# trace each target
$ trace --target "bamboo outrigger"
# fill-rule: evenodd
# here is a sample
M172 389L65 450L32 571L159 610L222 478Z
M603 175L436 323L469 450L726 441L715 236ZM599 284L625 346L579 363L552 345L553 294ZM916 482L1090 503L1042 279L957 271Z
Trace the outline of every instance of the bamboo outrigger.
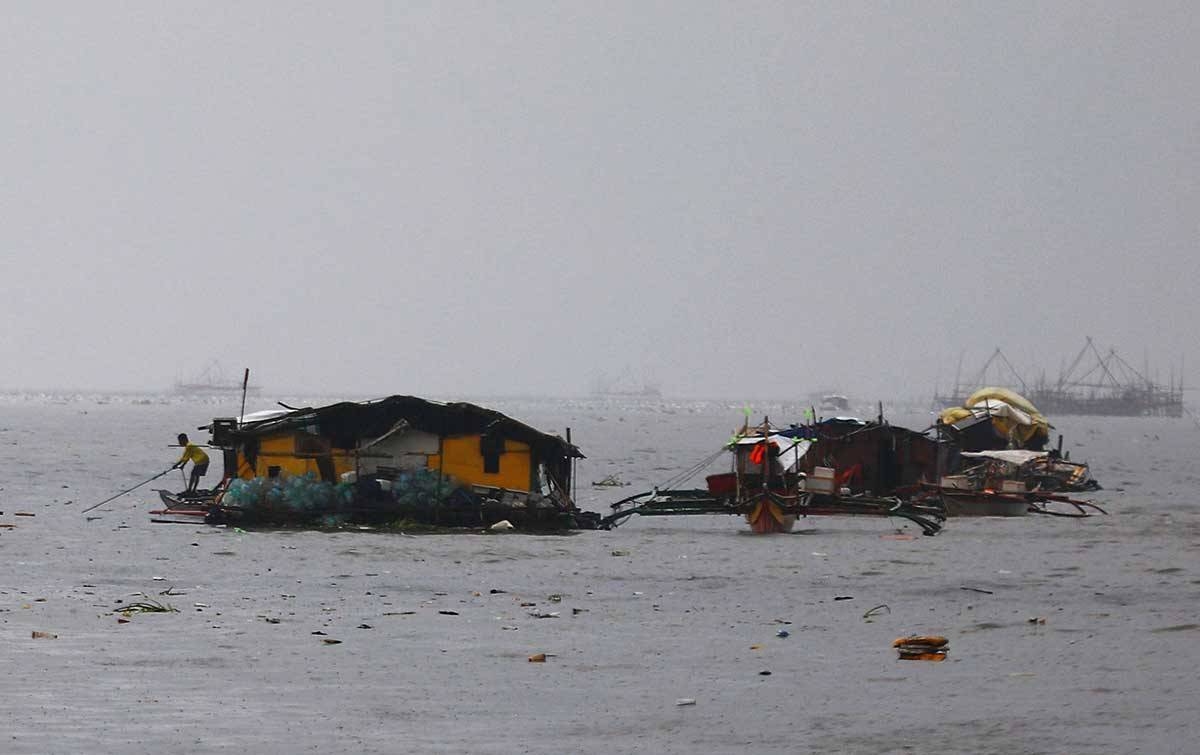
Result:
M894 496L875 495L865 492L842 495L832 469L818 467L810 475L802 469L814 440L811 428L795 426L785 429L774 428L766 417L763 423L753 428L746 426L722 450L732 453L732 472L707 476L707 489L657 489L625 498L611 505L613 512L601 520L600 527L611 530L632 516L701 515L723 514L743 516L756 533L790 532L797 518L812 514L889 516L904 518L918 524L926 536L938 533L946 516L944 510L937 504L916 504ZM716 459L715 455L693 469L699 469Z
M1012 449L1003 445L1034 439L1042 446L1048 423L1030 406L1036 420L1018 421L1014 412L997 414L994 400L983 413L970 416L971 427L939 423L922 433L884 422L841 418L778 429L767 418L757 427L744 426L721 451L676 478L682 480L708 466L727 450L732 456L731 472L707 476L705 489L681 489L668 485L621 499L600 522L601 528L614 528L634 515L649 516L720 514L743 516L756 533L790 532L797 517L816 515L866 515L900 517L917 523L927 535L937 534L947 516L1022 516L1029 513L1081 516L1106 512L1089 502L1066 497L1065 493L1097 489L1086 464L1072 462L1058 450ZM1025 400L1014 394L1007 398L1019 404ZM973 451L976 445L993 450Z

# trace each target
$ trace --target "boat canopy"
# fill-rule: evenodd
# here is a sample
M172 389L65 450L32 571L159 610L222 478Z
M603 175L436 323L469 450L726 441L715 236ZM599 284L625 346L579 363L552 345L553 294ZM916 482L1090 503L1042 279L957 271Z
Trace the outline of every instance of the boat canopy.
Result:
M785 472L791 473L797 471L801 460L812 445L812 440L805 438L791 437L780 434L772 434L767 436L757 435L740 436L730 444L730 447L759 445L765 441L776 445L779 450L778 459Z
M961 456L969 458L985 458L999 460L1019 467L1032 460L1048 456L1048 452L1019 449L1007 449L1005 450L993 450L974 452L962 452Z

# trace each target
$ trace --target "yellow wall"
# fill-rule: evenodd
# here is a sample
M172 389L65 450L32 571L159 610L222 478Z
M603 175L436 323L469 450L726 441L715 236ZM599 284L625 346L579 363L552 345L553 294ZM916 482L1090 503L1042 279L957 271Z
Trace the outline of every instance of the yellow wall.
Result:
M315 455L297 455L295 451L296 444L294 435L286 434L278 436L261 438L255 467L250 467L244 455L239 451L238 458L238 477L245 479L268 476L269 467L278 466L282 472L292 475L304 475L310 472L319 479L320 475ZM352 454L348 454L341 450L334 450L330 455L333 461L335 477L355 469L355 460Z
M511 440L505 440L505 452L499 456L499 472L493 474L485 473L483 456L480 452L480 435L469 435L442 439L442 451L445 458L444 467L439 455L430 455L427 467L431 470L441 470L443 474L468 485L483 485L517 491L529 491L532 478L532 460L530 448L527 444Z
M442 453L428 456L427 469L438 471L466 485L483 485L517 491L530 491L532 478L532 457L530 448L527 444L511 440L505 440L505 451L499 456L499 473L485 473L479 435L468 435L442 439ZM290 475L303 475L310 473L320 479L316 458L310 455L296 455L295 438L291 433L277 436L260 438L255 467L251 468L242 452L238 454L238 476L245 479L268 476L268 468L274 466ZM355 469L354 455L335 448L331 454L336 476Z

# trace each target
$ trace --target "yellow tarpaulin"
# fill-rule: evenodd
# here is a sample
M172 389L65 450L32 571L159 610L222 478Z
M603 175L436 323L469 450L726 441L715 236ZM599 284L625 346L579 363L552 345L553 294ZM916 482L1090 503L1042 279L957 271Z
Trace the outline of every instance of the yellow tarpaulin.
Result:
M995 387L985 387L976 391L967 398L962 407L947 408L938 415L944 424L953 424L972 416L980 417L989 416L998 434L1011 440L1013 445L1021 447L1028 446L1033 439L1049 439L1049 423L1031 402L1010 389Z

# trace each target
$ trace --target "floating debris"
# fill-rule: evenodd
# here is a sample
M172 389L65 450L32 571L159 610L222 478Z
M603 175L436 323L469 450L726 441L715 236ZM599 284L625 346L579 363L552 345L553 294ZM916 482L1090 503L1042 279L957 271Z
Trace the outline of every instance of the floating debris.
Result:
M874 615L882 610L890 614L890 607L886 604L881 604L876 606L875 606L868 610L863 615L863 619L869 623Z
M900 660L918 660L939 662L945 660L948 649L948 639L941 636L929 636L913 635L896 639L891 645L898 650Z
M153 600L147 599L147 600L130 603L115 609L114 613L119 613L128 618L131 614L146 613L161 613L178 612L178 610L170 605Z
M610 474L600 480L590 483L595 487L623 487L629 485L629 483L622 481L617 474Z

